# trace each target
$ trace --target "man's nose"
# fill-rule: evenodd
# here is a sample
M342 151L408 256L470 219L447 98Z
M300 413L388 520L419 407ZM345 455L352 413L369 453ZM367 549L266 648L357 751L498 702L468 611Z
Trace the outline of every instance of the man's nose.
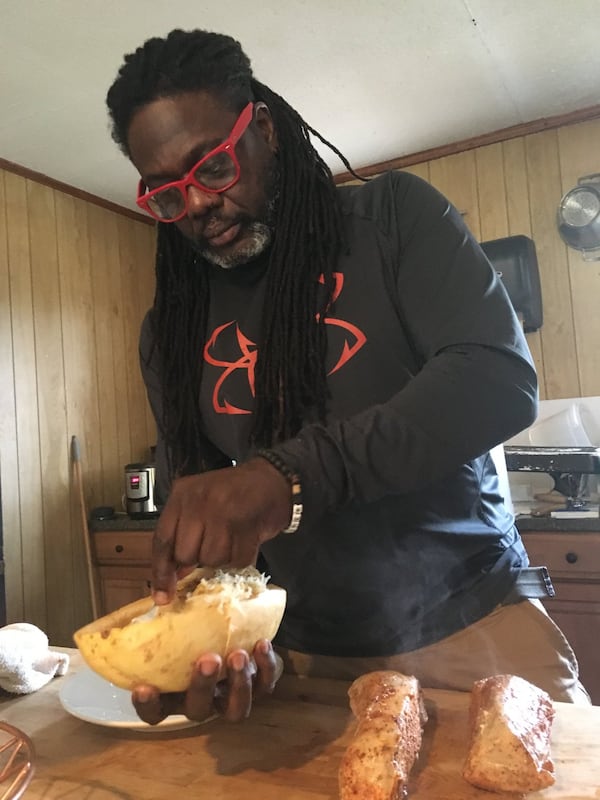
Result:
M201 216L207 213L207 212L221 203L221 199L218 193L206 192L192 184L187 187L187 213L189 217Z

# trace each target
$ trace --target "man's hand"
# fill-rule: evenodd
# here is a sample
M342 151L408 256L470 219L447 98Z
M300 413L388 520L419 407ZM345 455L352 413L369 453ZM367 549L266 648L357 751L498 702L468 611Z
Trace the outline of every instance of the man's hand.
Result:
M152 568L154 601L158 605L166 604L173 597L179 568L198 565L243 567L255 564L260 544L274 537L289 524L291 509L291 488L287 480L266 460L258 457L240 466L185 477L175 481L168 500L157 524L153 540Z
M217 713L229 721L238 722L248 717L254 697L271 693L281 673L281 662L267 639L256 643L253 653L254 665L245 650L232 651L227 660L227 678L218 682L218 676L222 665L220 656L206 653L197 660L189 689L184 693L174 693L160 694L156 688L148 685L140 685L133 690L132 699L136 711L142 720L154 726L170 714L183 714L193 720L202 721Z

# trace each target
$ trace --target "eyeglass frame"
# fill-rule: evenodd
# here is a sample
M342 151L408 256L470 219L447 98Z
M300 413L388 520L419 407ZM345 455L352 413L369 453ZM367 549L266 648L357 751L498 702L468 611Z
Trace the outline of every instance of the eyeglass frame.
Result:
M162 185L148 192L143 191L148 188L143 179L139 180L137 192L136 204L159 222L172 223L179 221L187 214L189 204L187 187L194 186L204 192L212 194L218 194L228 190L240 180L241 168L235 150L236 146L252 121L255 109L258 104L250 101L240 113L229 135L223 142L201 158L187 173L183 178ZM203 185L193 175L203 163L221 152L227 153L234 165L236 170L234 178L224 186L219 188L211 188ZM161 192L177 187L184 201L184 206L181 213L171 218L164 218L157 215L148 205L149 199Z

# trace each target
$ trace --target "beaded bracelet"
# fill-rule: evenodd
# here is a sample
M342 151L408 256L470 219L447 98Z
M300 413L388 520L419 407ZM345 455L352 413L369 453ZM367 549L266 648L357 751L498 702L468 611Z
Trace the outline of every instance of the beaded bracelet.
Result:
M282 474L290 484L292 495L292 511L290 524L281 532L286 533L294 533L298 530L302 518L303 508L301 485L298 475L289 468L281 457L274 450L262 449L257 451L256 455L266 460Z

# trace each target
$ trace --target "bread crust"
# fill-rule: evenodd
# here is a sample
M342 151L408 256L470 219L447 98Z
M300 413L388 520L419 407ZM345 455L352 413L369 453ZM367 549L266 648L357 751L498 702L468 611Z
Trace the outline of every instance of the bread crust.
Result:
M555 783L554 768L550 751L550 739L554 710L550 697L547 693L520 677L512 675L498 675L475 682L472 690L469 717L471 737L469 751L462 775L470 783L480 788L494 791L529 792L546 788Z
M143 598L124 606L76 631L74 640L86 663L97 673L120 688L131 690L138 684L151 684L163 692L184 691L189 687L194 663L204 653L217 653L224 659L235 649L244 649L251 653L258 639L271 639L275 636L285 610L286 594L284 589L270 584L256 591L256 580L249 589L241 578L239 589L221 589L217 586L204 592L204 584L194 589L200 580L210 581L221 572L200 567L178 583L177 595L172 603L155 608L151 597ZM136 618L149 614L150 618L132 622ZM260 575L253 569L253 576Z
M427 719L419 682L415 677L392 671L383 670L365 674L354 681L349 690L350 706L358 721L354 737L343 756L339 772L340 800L394 800L404 796L410 772L421 748L423 727Z

